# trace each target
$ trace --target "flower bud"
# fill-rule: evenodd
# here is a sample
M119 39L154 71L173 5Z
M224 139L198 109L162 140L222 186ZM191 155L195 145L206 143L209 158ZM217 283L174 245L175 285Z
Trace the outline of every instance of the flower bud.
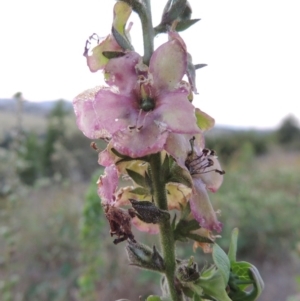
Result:
M156 224L161 222L162 221L171 219L170 218L170 214L166 211L160 209L156 207L154 203L147 201L137 201L133 199L129 199L132 205L132 207L136 210L129 210L129 214L133 217L136 216L144 222L147 223L151 223Z
M129 243L126 248L127 253L130 264L141 268L157 271L162 272L166 269L165 268L164 262L162 257L157 250L155 246L153 246L153 249L143 244L136 242L129 241Z

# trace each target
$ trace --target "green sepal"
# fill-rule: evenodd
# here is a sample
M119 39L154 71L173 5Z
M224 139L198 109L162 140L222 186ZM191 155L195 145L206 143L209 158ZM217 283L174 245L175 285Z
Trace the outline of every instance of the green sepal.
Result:
M132 170L128 169L126 169L126 170L128 174L133 180L134 182L140 186L141 186L145 188L147 188L147 186L146 182L145 177L144 177L140 174Z
M180 183L188 187L188 188L192 188L193 186L193 182L189 172L182 168L175 162L171 165L170 172L171 176L167 179L167 182Z
M112 148L111 149L112 153L116 155L116 156L121 158L122 159L129 159L130 160L131 159L132 161L132 158L122 154L117 151L116 149Z
M173 231L175 230L176 226L176 219L177 217L175 213L174 215L171 223L171 227Z
M124 56L125 54L124 52L112 51L103 51L102 53L104 57L106 57L108 59L118 58Z
M195 241L202 243L209 243L213 244L214 242L209 239L209 238L201 236L197 234L193 233L190 233L186 235L186 237Z
M215 122L215 120L210 116L204 112L197 108L195 111L195 114L197 122L198 127L203 131L209 130L210 129L214 126Z
M164 8L162 17L161 22L160 24L169 25L171 25L173 21L174 21L180 17L184 12L187 5L187 0L168 0Z
M126 35L126 32L125 27L130 15L132 11L132 7L127 3L123 2L117 2L114 7L114 17L112 29L112 33L115 39L121 48L125 50L129 50L133 51L134 49Z
M129 192L139 195L149 195L149 190L145 188L141 187L137 187L132 190Z
M177 23L175 30L178 32L179 32L183 31L187 29L202 19L189 19L187 20L182 20Z
M166 155L163 162L161 169L163 174L163 178L166 179L168 179L169 178L171 173L170 172L170 168L173 162L172 158L170 156Z
M207 66L207 64L195 64L194 66L195 70L198 70L199 69Z

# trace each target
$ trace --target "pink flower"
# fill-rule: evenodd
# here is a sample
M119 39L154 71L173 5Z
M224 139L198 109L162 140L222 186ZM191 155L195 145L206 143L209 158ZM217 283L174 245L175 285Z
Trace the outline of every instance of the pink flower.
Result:
M191 175L193 182L193 192L190 201L191 211L194 217L199 223L201 227L213 231L222 232L222 224L218 220L215 212L210 202L207 190L215 193L221 185L223 180L223 176L224 172L221 167L214 152L207 149L200 150L194 147L186 161L186 165Z
M104 68L108 87L99 87L86 91L75 98L73 103L78 126L86 136L92 139L109 139L111 146L120 153L135 158L162 151L165 147L170 133L174 133L194 135L201 132L196 122L195 109L188 99L190 92L190 85L181 81L186 71L187 61L187 53L183 42L178 34L172 33L169 41L162 45L153 53L148 67L142 63L140 56L134 52L128 52L122 57L111 59Z
M129 214L121 207L127 207L131 204L129 199L136 199L139 197L130 191L134 188L132 187L125 187L118 189L118 178L119 178L117 169L115 165L111 165L107 167L106 166L104 175L100 176L100 177L97 183L98 185L98 193L101 199L101 202L104 208L114 208L120 212L123 212L122 216L128 216L129 220ZM147 232L151 234L156 234L159 232L159 228L158 224L152 224L146 223L142 221L136 216L130 218L131 223L139 230L143 232Z

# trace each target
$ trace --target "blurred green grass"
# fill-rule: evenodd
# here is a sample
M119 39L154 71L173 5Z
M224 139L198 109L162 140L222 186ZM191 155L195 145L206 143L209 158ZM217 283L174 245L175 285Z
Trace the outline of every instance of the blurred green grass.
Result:
M6 144L0 147L0 301L107 301L123 298L137 300L139 295L160 293L158 280L153 273L139 270L128 266L123 244L113 245L106 219L99 207L99 199L96 192L95 178L91 180L92 173L98 175L103 171L97 164L97 153L89 148L90 142L76 129L74 117L70 114L65 116L63 128L56 128L60 123L53 120L29 117L23 118L25 134L16 148L13 144ZM226 172L223 185L217 193L210 195L214 208L222 210L220 218L224 225L223 237L219 241L223 248L227 249L231 230L237 226L240 230L238 259L255 262L266 283L266 288L259 301L286 300L288 296L296 293L295 276L300 273L300 259L296 255L296 246L300 241L300 152L298 146L298 131L291 141L280 144L275 132L244 132L239 131L224 135L208 134L206 146L216 150ZM34 158L27 155L32 145L24 142L30 133L36 133L40 153L43 148L50 124L63 133L53 142L55 146L52 151L50 159L53 169L51 176L44 176L37 154ZM204 263L210 259L199 250L193 255L192 243L179 245L178 256L186 254L195 256L198 262ZM35 172L31 186L23 182L20 171ZM151 245L157 243L157 237L147 237L135 231L138 239ZM14 126L2 128L8 136ZM10 122L15 117L6 115ZM84 230L89 221L94 221Z

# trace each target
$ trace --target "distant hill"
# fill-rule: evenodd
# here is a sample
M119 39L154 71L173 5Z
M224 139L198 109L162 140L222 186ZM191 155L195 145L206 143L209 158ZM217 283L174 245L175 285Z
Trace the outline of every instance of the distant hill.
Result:
M42 115L44 116L48 114L53 108L55 105L57 101L47 101L37 102L23 101L23 112L25 113ZM17 108L17 103L15 99L0 99L0 111L3 112L15 112ZM64 101L67 108L68 109L72 109L72 103L68 101Z

